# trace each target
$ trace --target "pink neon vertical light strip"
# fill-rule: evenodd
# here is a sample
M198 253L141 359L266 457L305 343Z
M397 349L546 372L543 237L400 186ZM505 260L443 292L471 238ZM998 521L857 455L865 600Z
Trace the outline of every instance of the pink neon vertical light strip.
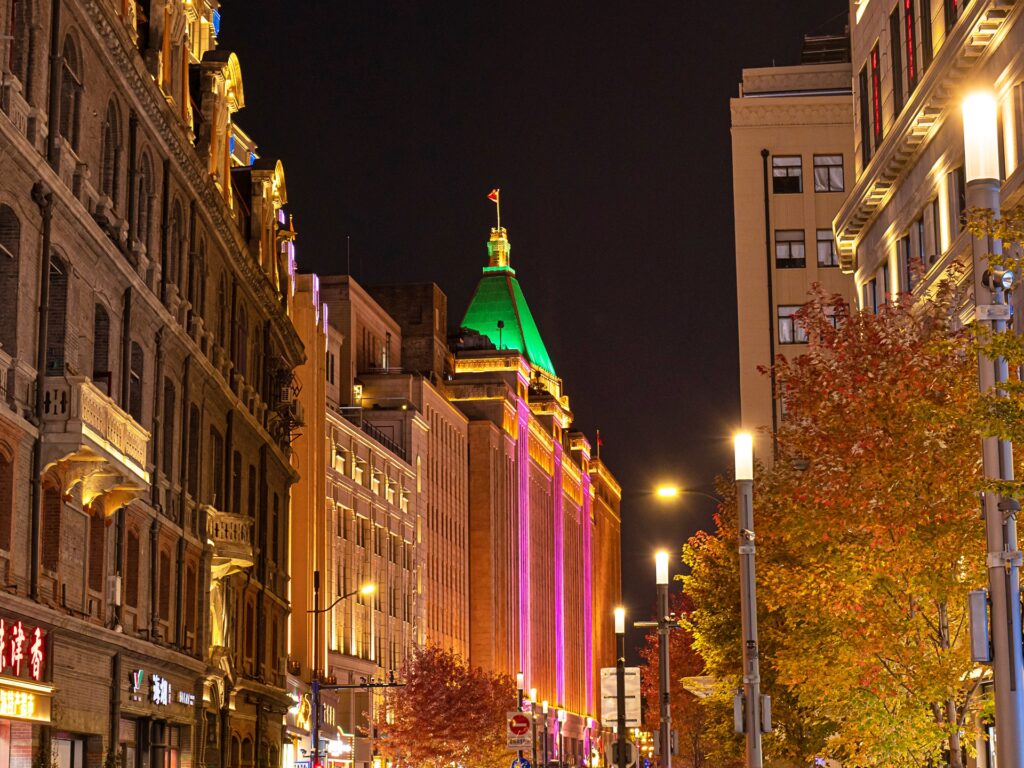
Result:
M554 444L554 467L552 477L552 490L554 517L553 534L554 559L555 645L556 685L558 700L566 703L565 686L565 608L564 585L564 516L562 478L563 449L557 440Z
M531 639L530 528L529 487L529 412L527 403L520 398L517 405L518 427L517 457L518 469L518 485L520 598L519 602L520 614L520 668L525 674L527 688L533 678L531 667Z
M590 477L584 462L582 477L583 502L582 515L583 561L584 656L586 708L588 713L594 713L593 689L595 671L593 667L592 646L592 606L591 533L591 516Z

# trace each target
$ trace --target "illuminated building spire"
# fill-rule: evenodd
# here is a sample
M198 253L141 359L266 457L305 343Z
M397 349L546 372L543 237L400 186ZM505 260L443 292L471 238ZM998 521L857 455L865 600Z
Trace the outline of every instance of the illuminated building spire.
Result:
M507 230L503 227L495 227L491 229L490 239L487 244L487 248L489 257L489 268L496 269L506 269L514 273L510 266L510 244L507 235Z

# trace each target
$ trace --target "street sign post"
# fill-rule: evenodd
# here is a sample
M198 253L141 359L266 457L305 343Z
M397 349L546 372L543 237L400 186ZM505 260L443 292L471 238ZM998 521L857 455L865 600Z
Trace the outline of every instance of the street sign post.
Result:
M522 712L512 711L507 713L506 726L507 747L516 751L530 748L532 744L531 728L532 724L530 715ZM517 758L517 760L524 760L524 758Z
M616 752L619 741L612 741L605 747L605 756L607 765L612 766L616 766L620 765ZM638 755L638 751L635 743L628 740L625 744L627 751L625 765L631 767L637 765Z
M625 667L625 715L627 728L637 728L641 726L640 668L636 667ZM601 718L603 726L611 728L617 726L616 673L616 668L601 668Z

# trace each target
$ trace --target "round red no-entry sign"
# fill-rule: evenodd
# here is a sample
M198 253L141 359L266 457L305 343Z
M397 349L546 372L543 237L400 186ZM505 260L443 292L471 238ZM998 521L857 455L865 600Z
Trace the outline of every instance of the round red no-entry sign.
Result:
M520 736L527 734L530 728L530 719L524 714L519 713L512 716L509 720L508 726L509 730L513 735Z

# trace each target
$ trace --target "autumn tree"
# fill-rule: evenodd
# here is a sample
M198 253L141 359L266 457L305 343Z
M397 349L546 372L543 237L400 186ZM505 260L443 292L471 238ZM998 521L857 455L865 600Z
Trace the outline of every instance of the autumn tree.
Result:
M759 468L755 493L758 557L758 587L765 686L785 706L773 708L785 742L776 735L767 747L792 751L794 736L803 728L802 761L823 753L858 766L918 766L947 759L954 768L961 766L961 733L969 733L977 683L967 646L966 592L985 583L983 527L978 518L981 487L979 436L992 425L993 411L977 393L977 335L957 322L962 299L951 280L942 282L931 298L913 303L905 295L873 313L852 311L840 298L816 294L797 316L810 338L806 355L776 361L775 371L786 413L778 432L778 453L771 469ZM699 607L690 619L697 647L712 675L736 683L741 650L735 597L722 592L720 580L728 573L731 589L738 594L735 507L731 497L720 511L716 531L690 540L683 555L692 570L684 586Z
M515 682L509 676L493 674L468 666L460 656L452 651L431 646L416 649L402 671L403 687L387 689L383 707L371 718L381 737L377 743L381 753L399 768L447 768L452 765L467 768L507 768L509 755L505 742L505 714L516 706Z
M702 675L705 664L693 648L691 632L678 626L669 634L670 701L673 729L677 734L677 755L672 764L686 768L706 768L708 755L706 710L699 698L687 688L685 679ZM645 726L655 733L660 726L660 681L659 672L660 636L655 629L646 635L640 654L644 664L641 668L641 689L646 709ZM684 594L672 595L671 609L676 616L688 614L692 608L692 603Z

